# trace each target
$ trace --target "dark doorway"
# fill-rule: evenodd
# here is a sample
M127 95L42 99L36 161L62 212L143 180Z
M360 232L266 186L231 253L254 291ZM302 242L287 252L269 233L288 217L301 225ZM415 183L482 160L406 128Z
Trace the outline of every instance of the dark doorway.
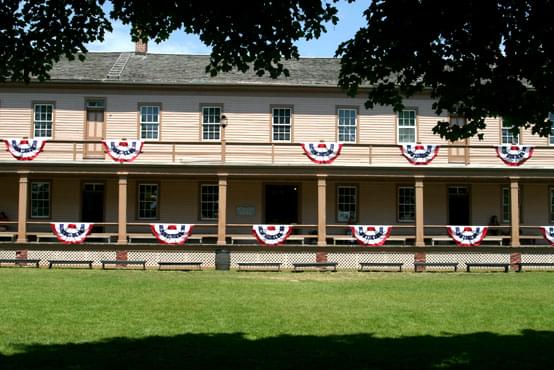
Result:
M82 222L104 222L104 183L83 183L82 200ZM103 228L95 225L92 232L102 232Z
M451 225L470 225L470 194L468 186L448 186L448 223Z
M265 185L265 222L269 224L285 224L298 223L298 197L299 187L296 185Z

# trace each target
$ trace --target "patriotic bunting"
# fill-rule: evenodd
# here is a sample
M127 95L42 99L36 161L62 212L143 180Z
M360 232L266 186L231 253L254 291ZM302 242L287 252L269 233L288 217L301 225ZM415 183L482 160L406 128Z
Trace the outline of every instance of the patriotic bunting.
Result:
M151 230L154 235L161 243L165 244L180 245L184 244L191 234L192 232L193 224L150 224Z
M334 142L325 143L321 142L311 142L309 143L303 143L301 144L304 151L310 160L315 163L320 164L329 164L333 162L340 154L343 146L343 144Z
M509 166L519 166L526 162L530 158L532 157L534 148L533 146L525 145L500 145L496 147L497 155L503 162Z
M53 232L59 241L65 244L82 244L90 233L94 225L93 223L51 223L51 228Z
M448 233L458 246L462 247L479 246L482 241L485 237L489 228L485 226L447 226Z
M131 162L135 160L141 152L145 141L139 140L102 140L102 144L106 153L115 161L120 163L127 162Z
M391 226L362 225L353 225L349 227L351 228L352 234L359 244L363 245L372 246L380 246L384 245L390 234L392 230Z
M18 160L32 160L38 156L42 151L46 142L44 139L9 138L10 139L4 139L8 152L15 158Z
M420 144L404 144L400 146L400 148L402 154L411 164L416 165L426 165L430 163L438 154L440 147L439 145L431 144L424 145Z
M260 244L274 246L282 244L288 238L292 231L292 226L288 225L253 225L252 229L252 233Z
M542 225L541 230L545 239L553 246L554 246L554 226L543 226Z

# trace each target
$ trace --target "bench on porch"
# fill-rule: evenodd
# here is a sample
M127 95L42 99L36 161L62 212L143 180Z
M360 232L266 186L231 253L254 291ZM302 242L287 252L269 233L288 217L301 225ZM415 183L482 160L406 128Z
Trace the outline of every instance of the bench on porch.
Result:
M2 263L7 263L14 264L21 267L25 264L34 264L36 268L39 268L39 265L40 259L0 259L0 266L1 268Z
M48 260L48 264L49 264L48 268L50 269L55 265L88 265L88 269L92 269L92 265L93 261L91 260Z
M486 263L466 263L466 271L469 272L472 267L481 267L500 268L504 268L504 272L508 272L508 271L510 264L508 263L488 263L484 262Z
M113 237L114 237L118 234L110 233L92 233L87 236L86 242L93 240L101 240L105 243L110 243ZM26 236L34 236L37 243L38 242L43 242L46 240L50 240L57 241L57 237L51 232L29 232Z
M15 241L17 234L17 232L13 231L0 231L0 239L5 240L11 242Z
M520 262L514 264L519 267L515 270L519 272L523 271L523 267L554 267L554 263L546 262Z
M311 263L292 263L293 267L293 272L297 272L302 271L306 268L326 268L331 267L333 272L336 272L338 263L336 262L313 262Z
M457 272L457 270L459 263L455 262L414 262L415 273L416 272L422 272L416 267L452 267L454 270L454 272Z
M542 241L544 245L549 245L549 243L545 240L543 236L531 235L520 235L520 244L523 245L536 245L538 241Z
M369 271L373 270L370 268L375 267L395 267L399 268L399 272L402 272L402 268L404 264L405 263L385 262L360 262L360 268L358 271L362 272L363 271ZM367 269L364 268L367 267Z
M282 263L262 262L240 262L236 264L238 265L238 271L275 271L279 272L281 268Z
M504 245L504 240L508 240L511 238L508 236L492 236L488 235L483 239L482 243L487 242L494 242L494 243L499 245L500 246ZM429 238L431 241L431 246L435 246L437 242L446 242L455 243L450 236L430 236L425 238Z
M145 270L146 268L146 261L144 260L101 260L100 262L102 266L102 269L105 269L105 266L108 265L124 266L129 265L142 265L142 269Z
M241 244L241 242L246 242L249 244L253 244L257 243L257 239L253 235L243 234L228 234L227 237L231 239L231 244ZM312 239L317 243L317 236L294 235L290 235L286 240L286 242L291 241L295 241L299 244L304 245L306 239ZM309 244L311 243L306 243Z
M196 267L197 270L202 270L201 266L204 262L176 262L170 261L172 262L166 261L160 261L159 263L158 261L159 269L161 271L163 266L178 267ZM186 270L191 270L189 269L183 269Z
M151 233L128 233L127 236L128 242L132 244L133 243L138 243L139 240L148 240L148 243L158 243L158 241L156 237ZM187 243L193 240L197 241L198 243L202 243L204 237L211 236L209 235L198 234L196 235L190 235L188 238L186 243Z
M355 238L350 235L328 235L327 237L331 239L332 239L332 241L333 245L337 245L337 241L341 242L343 241L350 242L353 244L357 244L357 242ZM401 245L405 246L406 245L408 240L414 240L414 237L410 236L406 236L394 235L395 236L391 236L387 239L386 243L391 242L401 242Z

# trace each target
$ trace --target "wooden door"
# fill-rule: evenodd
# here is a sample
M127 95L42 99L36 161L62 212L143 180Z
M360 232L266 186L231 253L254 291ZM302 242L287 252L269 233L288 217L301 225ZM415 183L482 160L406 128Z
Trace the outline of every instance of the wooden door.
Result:
M100 141L104 138L104 111L97 109L87 109L87 115L85 131L85 140L89 140ZM93 144L85 144L85 148L84 153L85 158L93 159L104 158L104 152L101 143L95 143Z
M448 154L448 159L449 163L469 163L468 141L467 139L463 139L453 143L449 143Z

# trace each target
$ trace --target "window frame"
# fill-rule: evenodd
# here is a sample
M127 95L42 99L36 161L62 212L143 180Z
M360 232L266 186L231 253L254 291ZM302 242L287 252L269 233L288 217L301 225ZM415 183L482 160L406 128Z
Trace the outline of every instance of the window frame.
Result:
M342 223L349 224L350 216L348 220L344 221L339 218L339 206L340 202L339 189L347 188L355 190L354 199L354 217L351 222L354 223L358 222L359 214L358 216L359 210L359 186L356 184L337 184L335 191L335 219L337 223Z
M294 140L293 130L294 122L294 106L290 105L270 105L270 143L292 143ZM289 140L274 140L274 130L275 126L274 121L274 111L277 109L288 109L290 113L289 124L288 123L289 131ZM279 124L276 126L287 126L285 125Z
M51 219L52 213L52 181L48 180L37 179L35 180L29 180L29 190L28 188L29 196L29 201L28 210L30 219ZM39 216L33 215L33 184L48 184L48 214L44 216Z
M522 138L521 133L522 135L521 129L519 130L517 135L516 137L517 139L515 143L513 142L507 143L509 142L504 142L504 130L507 130L509 135L513 137L513 134L509 131L510 129L504 127L504 121L505 120L501 119L500 126L500 144L503 145L521 145L522 143Z
M140 140L149 141L162 141L162 103L158 103L154 102L151 103L147 102L138 103L137 110L137 136ZM157 138L146 138L142 136L142 124L143 126L142 117L142 109L148 107L157 107L158 109L157 135ZM152 124L155 122L144 122L144 124Z
M198 219L204 221L211 221L218 220L219 216L219 183L206 182L204 183L199 183L198 210ZM204 217L202 212L203 198L203 189L206 187L215 187L215 193L217 196L217 200L215 203L216 205L215 210L216 214L214 218L208 217Z
M161 191L161 186L159 182L145 181L136 181L136 220L158 220L160 217ZM155 216L147 217L149 216L141 216L141 210L140 206L141 202L140 197L140 190L142 185L155 185L157 188L157 197L156 212Z
M397 222L399 223L406 224L415 223L416 213L416 202L415 185L405 184L400 184L402 185L397 185L396 194L396 214ZM413 204L414 212L414 216L413 220L401 220L400 215L400 190L402 189L411 189L413 192L413 197L414 201Z
M396 112L396 140L398 145L407 144L414 144L418 142L419 137L418 126L419 128L418 121L418 109L415 107L406 107L400 112ZM414 142L400 142L400 128L410 128L413 126L400 126L400 114L407 111L414 112L414 124L413 128L414 134Z
M200 130L199 135L200 141L207 142L220 142L222 138L222 128L220 122L217 123L218 129L217 133L218 137L217 139L204 139L204 126L211 125L216 125L215 123L211 123L205 124L204 121L204 109L208 108L216 108L220 110L219 119L220 121L224 110L224 105L219 103L201 103L199 108L200 118Z
M56 106L55 101L33 101L31 104L31 122L30 137L33 138L49 139L52 140L55 138L55 130ZM52 107L51 116L51 124L50 128L51 134L50 136L35 136L35 127L36 121L35 119L36 107L40 105L48 105Z
M550 112L548 116L548 118L552 123L550 134L548 138L548 145L550 146L554 146L554 112Z
M336 138L337 142L342 143L351 144L355 144L359 143L359 110L357 106L336 106ZM354 141L341 141L340 136L341 132L340 131L341 128L340 113L341 110L349 110L355 112L354 119L354 125L342 125L342 127L354 127Z
M509 185L502 185L501 188L501 216L500 223L503 224L510 224L511 222L511 190ZM508 202L509 203L505 204L505 194L504 194L507 190L508 200ZM507 218L503 217L507 214L508 216ZM507 210L504 209L507 205ZM508 212L506 213L505 213L506 210Z

